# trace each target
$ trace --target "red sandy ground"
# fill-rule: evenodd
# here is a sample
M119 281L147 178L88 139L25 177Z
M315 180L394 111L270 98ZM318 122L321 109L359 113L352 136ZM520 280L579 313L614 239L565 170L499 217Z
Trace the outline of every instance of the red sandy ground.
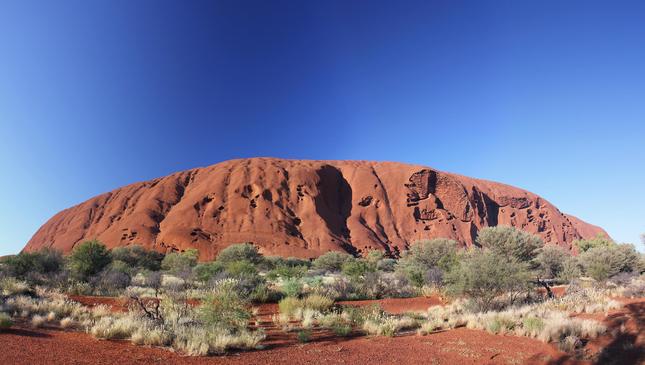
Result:
M70 332L52 329L32 329L19 325L0 334L0 364L155 364L272 364L277 363L296 364L444 364L587 364L591 361L577 361L548 344L524 337L493 335L485 332L463 328L435 333L427 336L412 334L389 338L373 338L362 336L339 338L326 331L315 331L309 344L297 344L295 333L285 333L274 327L269 318L278 308L275 304L261 306L258 315L260 325L266 328L268 336L263 350L233 353L228 355L197 358L181 356L165 349L134 346L126 341L99 341L84 333ZM603 319L609 328L609 334L587 345L587 351L591 353L601 352L602 363L629 364L643 363L645 308L645 299L625 301L625 308L610 313L606 319L601 315L595 315L595 319ZM429 298L412 298L380 301L384 307L396 312L407 311ZM118 301L108 298L100 298L100 304L107 304L111 300L118 305ZM92 304L92 297L77 298L86 304ZM370 304L374 301L360 301L351 304ZM620 332L621 323L626 330Z

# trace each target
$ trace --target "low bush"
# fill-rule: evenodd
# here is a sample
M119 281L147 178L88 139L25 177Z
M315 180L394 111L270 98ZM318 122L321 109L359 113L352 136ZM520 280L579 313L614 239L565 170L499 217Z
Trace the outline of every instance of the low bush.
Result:
M290 297L297 297L301 295L303 290L303 285L299 280L295 278L291 278L283 281L280 287L280 289L285 296Z
M310 330L304 329L297 332L297 338L300 343L305 343L310 341L312 332Z
M205 263L196 265L193 270L194 275L196 280L201 281L199 282L205 283L214 278L218 274L224 271L224 266L222 263L214 261L214 262Z
M13 324L13 322L8 314L1 312L0 313L0 330L6 329L11 327Z
M342 264L341 269L343 274L350 278L355 279L359 279L364 277L367 273L374 272L376 268L374 264L362 259L349 259Z
M58 272L62 270L64 265L64 260L60 251L47 248L34 252L23 252L17 255L8 257L3 260L2 265L9 275L16 277L25 279L33 275L50 275Z
M321 327L331 330L335 335L343 337L347 336L351 333L352 329L352 324L347 320L343 318L340 314L336 313L329 313L319 318L318 321Z
M224 280L217 286L213 290L199 309L201 319L206 325L223 330L240 329L246 327L251 316L251 312L248 308L248 304L236 289L236 284L234 280Z
M234 262L245 261L249 262L253 265L256 265L262 262L263 258L256 247L249 243L243 243L241 244L234 244L229 246L220 252L217 257L217 262L219 262L225 266Z
M332 272L337 272L341 270L344 263L352 259L352 256L348 255L348 254L335 251L331 251L320 256L313 261L313 267L319 269Z
M583 253L591 249L601 247L607 247L611 246L615 244L613 240L604 235L599 233L594 237L590 239L576 240L572 244L577 247L579 253Z
M579 261L584 269L585 273L595 279L600 281L605 280L622 272L639 272L640 258L639 254L635 249L633 245L627 244L612 244L593 247L588 249L579 255Z
M119 261L124 263L129 267L133 269L156 271L160 270L162 261L163 261L165 255L161 253L151 250L147 250L141 246L137 245L133 245L131 246L114 248L111 253L114 261Z
M163 259L161 263L161 269L170 273L174 275L179 275L187 272L191 272L192 268L196 266L199 255L198 250L194 249L189 249L183 252L175 252L167 254Z

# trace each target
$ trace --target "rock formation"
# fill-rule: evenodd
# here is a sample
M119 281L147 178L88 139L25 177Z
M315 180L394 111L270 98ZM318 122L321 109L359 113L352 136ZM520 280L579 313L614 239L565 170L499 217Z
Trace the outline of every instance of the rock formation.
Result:
M67 253L82 241L96 238L111 247L139 244L145 247L165 252L198 248L201 260L211 259L222 249L233 243L252 242L266 255L315 257L331 250L360 254L372 249L379 249L396 256L415 240L445 236L456 240L465 246L472 245L480 229L487 226L510 225L541 236L546 243L557 244L569 249L574 240L593 236L604 231L574 217L565 215L543 198L529 192L503 184L442 172L428 167L388 162L287 160L268 158L255 158L226 161L209 167L192 169L149 181L129 185L95 197L58 213L39 229L24 249L28 251L51 246Z

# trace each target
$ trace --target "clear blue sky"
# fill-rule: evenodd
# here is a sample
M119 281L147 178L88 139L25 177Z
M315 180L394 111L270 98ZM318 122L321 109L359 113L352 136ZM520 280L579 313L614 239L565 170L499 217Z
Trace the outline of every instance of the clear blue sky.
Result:
M0 0L0 255L18 252L40 225L58 211L119 186L233 158L259 156L307 159L348 159L387 160L416 163L466 175L505 182L540 194L564 211L606 228L616 240L636 243L645 226L645 4L641 1L391 1L387 2L343 1L56 1Z

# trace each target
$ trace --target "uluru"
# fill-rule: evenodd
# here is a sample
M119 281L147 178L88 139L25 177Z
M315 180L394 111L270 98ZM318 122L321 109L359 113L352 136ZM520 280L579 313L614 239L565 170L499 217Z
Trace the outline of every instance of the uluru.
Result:
M226 161L208 167L191 169L148 181L135 183L92 198L56 214L37 231L25 247L26 252L49 246L67 253L84 240L98 239L111 248L136 244L163 252L199 249L201 261L210 259L230 244L248 242L255 244L263 254L311 258L332 250L343 251L357 255L376 248L395 257L416 240L441 237L454 239L464 246L474 245L479 229L487 226L510 225L541 236L545 243L556 244L571 250L574 240L606 233L600 228L563 213L546 200L530 192L504 184L467 177L423 166L391 162L290 160L270 158L252 158Z

